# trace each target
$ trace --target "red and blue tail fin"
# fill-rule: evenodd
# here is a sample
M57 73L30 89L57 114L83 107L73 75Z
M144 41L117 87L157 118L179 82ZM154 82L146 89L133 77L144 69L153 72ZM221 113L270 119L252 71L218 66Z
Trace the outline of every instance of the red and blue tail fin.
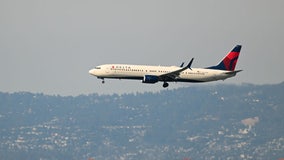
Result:
M233 50L228 53L218 65L214 66L208 67L208 69L216 69L221 70L234 71L235 69L235 65L236 67L237 62L241 49L242 46L240 45L236 45L238 46L235 46Z

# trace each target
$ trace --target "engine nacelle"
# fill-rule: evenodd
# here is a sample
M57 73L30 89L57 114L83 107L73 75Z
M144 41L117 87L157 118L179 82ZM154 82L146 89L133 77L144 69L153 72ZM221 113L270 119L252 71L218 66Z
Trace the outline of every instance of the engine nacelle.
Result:
M142 82L145 83L155 83L159 81L159 77L154 75L145 75Z

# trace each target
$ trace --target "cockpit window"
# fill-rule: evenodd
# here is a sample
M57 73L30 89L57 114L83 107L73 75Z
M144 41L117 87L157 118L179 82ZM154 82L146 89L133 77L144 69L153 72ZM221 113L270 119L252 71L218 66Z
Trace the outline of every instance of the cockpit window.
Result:
M102 68L98 66L96 67L94 68L96 69L100 69Z

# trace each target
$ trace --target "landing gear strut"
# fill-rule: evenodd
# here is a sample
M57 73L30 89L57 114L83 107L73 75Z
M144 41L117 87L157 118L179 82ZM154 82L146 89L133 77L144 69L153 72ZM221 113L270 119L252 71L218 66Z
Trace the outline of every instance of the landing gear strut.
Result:
M100 78L102 79L102 84L106 83L105 82L104 78Z
M164 88L168 87L170 85L166 82L164 82L163 85Z

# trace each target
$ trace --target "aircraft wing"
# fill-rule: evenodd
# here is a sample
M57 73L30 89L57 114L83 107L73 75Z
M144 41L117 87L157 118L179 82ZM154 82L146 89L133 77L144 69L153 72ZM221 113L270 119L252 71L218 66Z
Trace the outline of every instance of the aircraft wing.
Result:
M170 72L165 74L159 75L159 78L165 81L172 80L174 80L181 74L179 73L189 68L190 70L191 68L192 63L194 59L193 57L190 62L189 61L188 65L182 68L175 71Z

